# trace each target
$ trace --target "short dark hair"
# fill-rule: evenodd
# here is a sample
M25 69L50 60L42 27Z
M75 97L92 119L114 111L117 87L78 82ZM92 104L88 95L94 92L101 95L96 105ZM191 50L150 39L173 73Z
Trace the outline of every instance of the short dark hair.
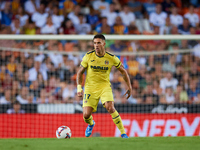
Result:
M13 105L15 104L19 104L21 103L17 100L16 99L13 103Z
M189 19L184 17L183 20L185 20L189 21Z
M93 40L97 38L99 38L105 41L106 40L104 35L100 34L98 34L94 36Z
M172 46L179 46L177 42L175 42L170 45Z

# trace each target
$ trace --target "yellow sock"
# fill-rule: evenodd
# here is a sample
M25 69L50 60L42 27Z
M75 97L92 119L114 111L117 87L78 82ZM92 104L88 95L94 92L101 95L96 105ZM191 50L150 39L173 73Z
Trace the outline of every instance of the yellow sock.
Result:
M92 125L93 125L93 119L92 115L87 119L84 118L84 120L87 124Z
M120 131L122 135L123 134L127 134L125 132L124 126L123 126L121 118L118 112L116 110L115 112L111 114L113 121L116 125Z

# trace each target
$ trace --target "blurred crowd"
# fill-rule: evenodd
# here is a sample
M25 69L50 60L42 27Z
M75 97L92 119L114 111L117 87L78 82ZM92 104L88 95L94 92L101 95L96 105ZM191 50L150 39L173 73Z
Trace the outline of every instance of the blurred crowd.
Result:
M2 34L26 34L30 35L39 34L92 34L98 33L111 34L200 34L199 21L200 12L198 0L125 0L121 1L117 0L44 0L4 0L0 2L0 28Z
M49 1L45 0L9 0L0 2L0 34L26 34L30 35L39 34L81 34L79 35L100 33L107 34L191 34L200 34L199 15L200 17L198 0L126 0L122 1L116 0L53 0ZM122 56L118 56L127 70L130 76L133 89L131 96L127 101L123 95L125 92L126 86L119 72L114 67L111 72L110 79L112 86L115 103L120 104L128 103L133 104L172 104L179 103L196 104L200 103L200 41L192 40L167 40L130 41L110 40L106 42L106 50L110 52L136 52L145 51L152 52L152 55ZM6 51L0 51L0 104L9 104L16 100L21 104L35 103L39 104L44 103L82 103L82 99L76 96L76 74L82 58L86 52L93 49L92 38L91 41L78 40L62 40L58 41L52 40L28 41L0 40L0 47L6 47L36 50L40 50L41 53L18 52ZM72 52L79 52L83 55L64 55L52 52L53 50ZM193 49L193 52L178 53L177 50ZM160 52L164 50L172 52L171 54L158 54L153 52ZM46 55L42 51L50 51Z

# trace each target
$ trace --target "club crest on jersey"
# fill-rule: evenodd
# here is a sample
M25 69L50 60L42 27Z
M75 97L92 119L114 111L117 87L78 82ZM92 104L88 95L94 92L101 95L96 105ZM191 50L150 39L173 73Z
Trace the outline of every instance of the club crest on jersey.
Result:
M109 61L105 60L105 64L108 65L109 63Z

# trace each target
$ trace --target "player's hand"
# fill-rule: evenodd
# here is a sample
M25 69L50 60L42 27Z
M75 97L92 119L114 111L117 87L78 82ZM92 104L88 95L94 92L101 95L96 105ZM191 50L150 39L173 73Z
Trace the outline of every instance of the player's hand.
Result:
M131 96L132 88L129 88L124 95L124 97L125 95L127 99Z
M82 97L83 95L83 91L81 92L77 92L78 97Z
M82 97L83 95L83 90L81 86L82 85L77 85L77 93L78 97Z

